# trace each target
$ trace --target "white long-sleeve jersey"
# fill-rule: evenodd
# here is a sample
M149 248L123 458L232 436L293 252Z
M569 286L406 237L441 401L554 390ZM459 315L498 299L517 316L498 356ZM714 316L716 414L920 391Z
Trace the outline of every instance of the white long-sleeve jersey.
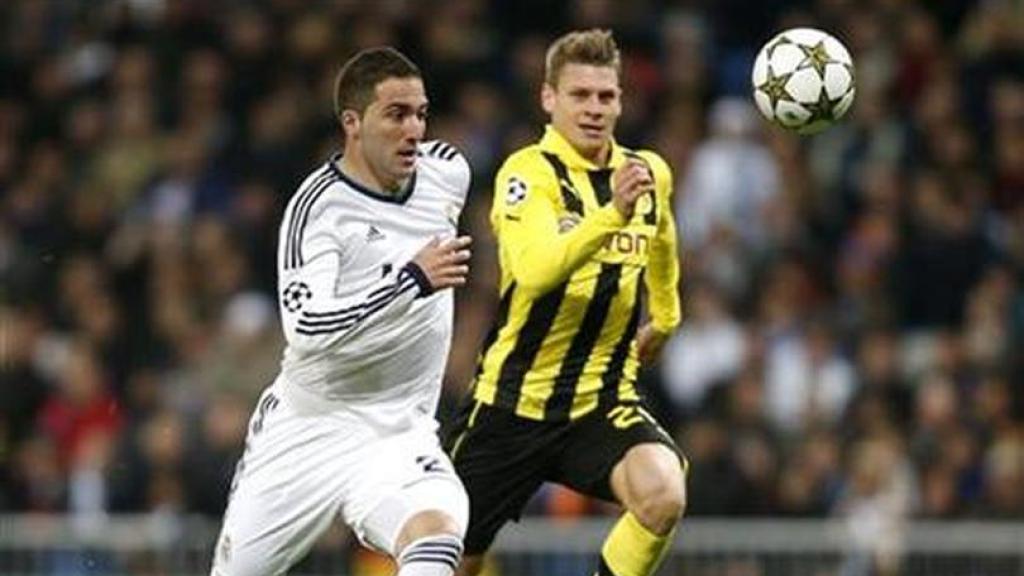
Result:
M398 197L384 196L357 183L340 171L337 155L307 177L287 205L280 229L277 265L280 309L286 340L280 379L285 394L298 404L336 412L343 417L353 417L380 430L401 430L435 411L450 345L453 319L453 295L450 289L428 294L422 272L409 262L433 237L453 238L471 179L468 162L455 148L438 140L420 144L415 174L404 193Z

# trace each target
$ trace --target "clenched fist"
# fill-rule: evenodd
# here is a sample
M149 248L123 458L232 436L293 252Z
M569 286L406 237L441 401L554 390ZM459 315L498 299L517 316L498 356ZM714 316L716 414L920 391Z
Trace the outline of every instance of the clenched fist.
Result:
M654 185L650 169L646 163L634 158L630 158L612 174L612 201L615 207L627 220L632 218L636 202L645 193L651 190Z

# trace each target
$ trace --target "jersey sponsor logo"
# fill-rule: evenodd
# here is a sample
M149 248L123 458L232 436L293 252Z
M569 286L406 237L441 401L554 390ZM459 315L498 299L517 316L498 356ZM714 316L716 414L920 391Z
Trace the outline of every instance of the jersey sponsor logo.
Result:
M308 285L300 281L293 281L285 288L282 294L282 303L286 310L290 312L297 312L302 308L304 301L309 300L312 296L312 292Z
M648 235L639 232L619 231L608 236L603 244L603 248L609 251L632 256L643 256L647 254L650 248L650 239Z
M526 199L528 190L528 186L526 182L515 176L509 177L506 193L505 201L507 206L513 206L517 205Z

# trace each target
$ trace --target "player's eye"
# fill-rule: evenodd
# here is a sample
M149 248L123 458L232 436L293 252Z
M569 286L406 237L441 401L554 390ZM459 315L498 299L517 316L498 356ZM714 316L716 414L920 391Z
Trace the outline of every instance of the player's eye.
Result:
M401 121L407 116L413 113L413 112L410 108L396 105L389 107L384 110L384 117L388 119L388 120Z

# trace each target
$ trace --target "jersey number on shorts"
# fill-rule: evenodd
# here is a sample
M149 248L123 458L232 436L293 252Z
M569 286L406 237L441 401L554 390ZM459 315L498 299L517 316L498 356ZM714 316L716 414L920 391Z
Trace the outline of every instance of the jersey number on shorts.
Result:
M421 455L416 458L416 463L422 467L425 473L444 473L445 471L439 458L432 456Z
M639 406L633 405L619 405L608 412L607 417L617 429L626 429L642 422L646 419L645 413Z

